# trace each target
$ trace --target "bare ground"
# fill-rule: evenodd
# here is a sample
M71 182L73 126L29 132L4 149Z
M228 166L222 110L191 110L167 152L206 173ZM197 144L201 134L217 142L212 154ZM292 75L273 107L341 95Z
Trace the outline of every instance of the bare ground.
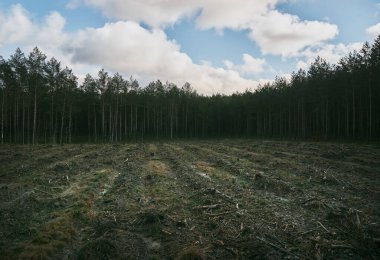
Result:
M0 146L0 259L223 259L277 259L281 258L300 259L380 259L380 253L380 184L380 145L243 140L223 140L155 143L66 145L62 146L45 145L33 146Z

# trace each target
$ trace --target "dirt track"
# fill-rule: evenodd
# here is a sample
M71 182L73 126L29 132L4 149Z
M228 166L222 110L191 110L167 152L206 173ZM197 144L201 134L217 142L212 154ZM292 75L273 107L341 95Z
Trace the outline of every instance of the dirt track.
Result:
M221 258L226 259L261 259L296 258L373 259L380 259L380 189L380 147L375 145L233 140L217 141L89 145L41 146L0 146L0 258L111 259L140 259L185 258L191 256L207 259Z

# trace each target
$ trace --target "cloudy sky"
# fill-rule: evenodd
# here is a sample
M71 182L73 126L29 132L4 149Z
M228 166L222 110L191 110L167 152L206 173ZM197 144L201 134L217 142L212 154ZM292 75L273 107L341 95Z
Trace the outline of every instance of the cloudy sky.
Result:
M253 89L260 83L274 79L276 75L287 76L293 71L307 66L318 55L333 63L337 62L341 56L361 47L362 43L366 41L372 42L375 37L380 34L380 0L374 0L67 0L26 0L22 1L0 0L0 55L7 59L19 47L27 54L36 45L49 57L53 56L72 69L81 81L87 72L96 77L98 69L103 68L112 73L119 72L128 77L132 74L143 86L150 81L158 79L173 82L180 86L187 81L200 93L208 95L215 93L231 94L236 91L243 91L248 88Z

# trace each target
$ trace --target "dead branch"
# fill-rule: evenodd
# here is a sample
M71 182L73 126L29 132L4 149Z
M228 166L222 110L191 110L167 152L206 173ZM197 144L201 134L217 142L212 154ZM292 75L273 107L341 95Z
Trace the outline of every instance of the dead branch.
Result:
M211 205L197 206L193 207L193 210L198 209L214 209L219 207L219 204L215 204Z
M211 217L222 216L220 215L225 215L236 212L235 210L231 210L233 211L228 211L220 213L210 214L212 213L203 213Z
M39 192L47 194L51 196L52 196L54 195L50 193L36 188L34 188L35 191L39 191Z
M330 247L334 249L350 249L355 250L355 248L349 245L345 245L343 244L341 245L331 245Z
M301 204L305 204L311 201L318 200L320 199L313 197L311 198L310 198L302 202L301 203Z
M235 203L232 198L232 197L227 195L223 193L218 190L215 189L215 193L221 195L223 199L224 199L229 202L235 204Z
M300 235L303 236L310 233L315 231L315 229L312 229L301 233Z
M272 243L265 240L264 239L257 236L256 237L257 239L277 249L282 252L289 254L290 252L285 249L278 246Z
M171 235L172 235L172 233L166 230L162 229L161 230L164 234Z
M327 233L331 233L330 232L321 222L317 221L317 222Z

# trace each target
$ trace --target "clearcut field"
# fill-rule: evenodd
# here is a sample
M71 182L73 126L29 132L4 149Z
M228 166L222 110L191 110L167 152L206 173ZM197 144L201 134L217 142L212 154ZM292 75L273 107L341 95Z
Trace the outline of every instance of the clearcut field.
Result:
M367 144L244 140L153 142L149 143L17 146L0 145L0 250L2 259L28 258L49 259L171 259L217 259L264 259L292 258L309 259L333 258L338 259L379 259L380 227L380 146Z

